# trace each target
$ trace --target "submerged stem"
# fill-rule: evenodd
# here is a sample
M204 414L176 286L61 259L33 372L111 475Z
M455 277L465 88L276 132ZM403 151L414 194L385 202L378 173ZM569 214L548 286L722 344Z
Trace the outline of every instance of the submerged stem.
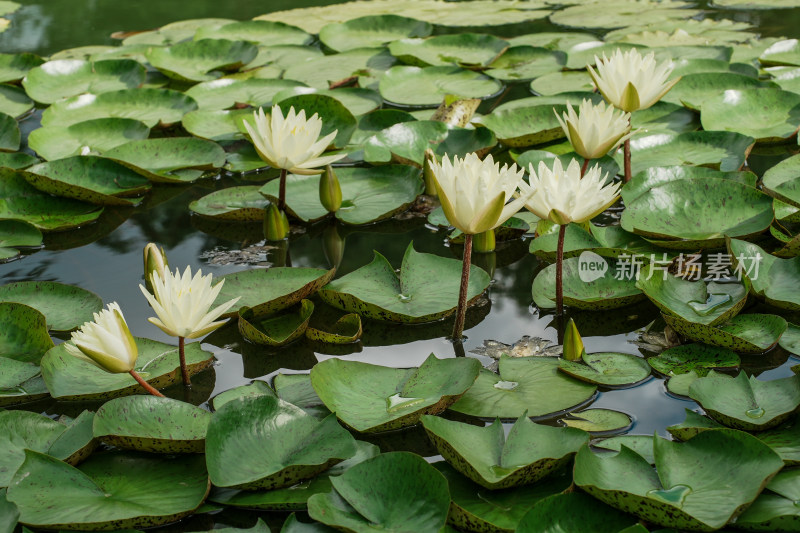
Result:
M563 251L567 224L561 224L559 230L557 251L556 272L556 301L557 315L560 316L563 314L563 281L562 277L563 265Z
M159 397L164 397L164 395L162 394L148 383L134 370L130 370L129 373L149 394Z
M287 169L281 169L279 185L279 194L278 209L282 211L285 210L286 181L287 173Z
M462 336L464 325L467 303L467 298L472 250L473 235L469 234L465 234L464 249L461 282L456 316L452 338L455 343L460 343Z
M624 158L624 183L630 182L631 177L631 156L630 139L626 139L623 146Z
M185 359L185 337L179 337L179 353L181 370L184 386L191 386L190 376L189 375L188 370Z

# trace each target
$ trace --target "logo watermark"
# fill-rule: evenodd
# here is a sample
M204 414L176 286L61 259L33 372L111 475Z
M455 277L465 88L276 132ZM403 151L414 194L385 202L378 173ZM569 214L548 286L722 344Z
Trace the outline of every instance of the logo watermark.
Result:
M580 279L587 284L603 277L608 270L609 266L605 258L591 251L585 251L580 254L578 262L578 271Z

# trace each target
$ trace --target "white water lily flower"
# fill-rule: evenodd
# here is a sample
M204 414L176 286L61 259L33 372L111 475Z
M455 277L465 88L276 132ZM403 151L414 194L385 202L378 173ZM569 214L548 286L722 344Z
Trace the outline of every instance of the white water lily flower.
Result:
M607 101L623 111L630 112L648 108L654 104L678 82L681 77L667 81L675 65L670 61L657 64L653 51L643 58L637 49L631 49L623 52L618 48L609 59L604 53L602 60L595 56L596 70L589 65L588 70L597 88Z
M525 207L542 219L548 219L557 224L562 225L572 222L581 223L588 221L608 208L618 199L620 183L606 184L606 175L602 174L599 165L592 166L581 179L580 163L573 158L565 170L559 159L554 159L552 171L544 162L539 162L538 173L531 163L529 169L531 186L536 188L533 196L525 202Z
M563 120L556 111L556 116L575 152L587 159L596 159L604 156L631 136L630 127L630 114L616 109L601 102L595 105L590 100L584 99L576 112L571 105L567 103L567 110L563 115Z
M306 120L305 110L296 113L292 106L285 118L280 107L276 105L272 107L270 118L266 116L262 107L254 112L252 123L245 120L244 125L260 157L272 167L284 169L293 174L311 175L321 173L326 165L344 158L346 154L320 156L336 136L338 129L321 139L319 137L323 123L316 113Z
M144 286L140 285L140 289L158 316L147 319L170 336L188 338L199 338L224 324L227 320L215 321L235 303L239 300L239 296L210 310L223 285L224 280L211 287L212 274L203 276L200 268L193 277L188 265L182 276L177 269L174 274L167 270L162 280L157 271L152 273L153 296L148 292Z
M65 348L69 354L89 362L102 369L114 373L120 373L129 372L134 369L138 354L138 349L135 341L128 327L118 304L114 302L109 304L106 309L94 314L94 322L86 322L76 331L72 333L71 342L65 343Z
M498 227L521 209L526 199L532 195L533 191L523 180L524 172L514 164L501 167L489 154L483 161L473 152L460 159L454 155L452 163L446 154L440 163L433 159L430 164L441 204L448 221L465 234L475 235ZM519 189L524 188L520 197L506 203Z

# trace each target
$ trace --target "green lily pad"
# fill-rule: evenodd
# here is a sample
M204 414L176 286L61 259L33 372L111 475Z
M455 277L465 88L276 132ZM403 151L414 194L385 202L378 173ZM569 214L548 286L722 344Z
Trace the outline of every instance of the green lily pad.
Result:
M690 396L699 403L711 418L727 426L748 431L758 431L776 427L791 417L800 404L800 377L796 376L763 382L740 372L736 378L732 379L709 376L697 380L690 386Z
M673 376L693 372L699 377L704 377L711 369L724 368L735 368L739 366L741 361L738 355L731 350L699 344L689 344L672 347L662 352L657 356L646 359L650 366L657 371L667 376Z
M151 139L135 140L107 151L103 155L120 163L143 175L153 182L184 183L202 176L205 172L179 172L185 169L191 169L199 171L215 171L225 163L225 152L219 145L209 140L186 137L168 137Z
M389 51L396 57L405 63L423 67L456 65L467 68L484 68L507 50L509 46L508 41L486 34L464 33L440 35L424 39L418 38L410 38L392 41L388 45Z
M289 487L264 491L246 491L231 489L218 489L211 494L210 501L234 508L255 509L267 511L305 511L307 507L307 500L314 494L330 492L332 486L330 480L332 476L340 475L349 468L364 461L380 454L380 449L375 445L361 441L355 441L356 449L356 454L352 457L336 464L318 476ZM285 524L282 532L286 532Z
M525 416L518 418L506 438L501 422L497 419L489 426L481 427L432 416L424 416L421 421L431 439L445 459L459 472L481 486L492 490L509 488L534 483L567 465L580 447L588 442L588 436L585 432L569 428L560 428L535 424Z
M42 359L42 374L52 397L67 401L104 400L141 393L142 389L129 374L112 374L69 354L62 344L48 351ZM181 381L180 364L177 347L148 339L136 338L138 353L135 371L153 387L162 388ZM185 348L186 362L190 376L198 373L210 367L214 361L213 355L201 349L199 342L187 344Z
M627 527L636 520L628 514L620 512L580 492L571 492L552 496L540 501L524 516L516 530L520 533L559 533L563 531L578 531L589 530L595 533L628 533Z
M490 77L507 82L528 81L546 74L560 71L566 62L566 56L563 52L555 51L544 48L527 45L513 46L490 64L485 72Z
M76 418L72 419L65 417L60 421L66 425L66 429L52 442L46 452L49 455L74 466L81 463L91 455L99 443L94 437L92 429L95 413L88 411L83 411Z
M330 414L330 410L326 407L314 389L309 374L277 374L274 379L274 388L279 398L295 405L318 418L323 418Z
M666 384L667 391L671 394L678 396L688 397L691 384L701 377L696 370L691 370L685 373L675 375L669 378Z
M25 281L10 283L0 286L0 302L16 302L32 307L44 315L47 323L47 329L55 331L70 331L75 329L85 322L93 320L93 314L100 311L103 305L100 297L89 291L76 286L47 281Z
M653 188L628 203L620 221L621 226L627 231L657 239L662 246L688 246L687 242L673 242L683 240L703 242L701 247L713 248L722 245L725 236L740 237L755 235L767 229L774 218L771 198L760 191L750 186L727 179L709 178L692 178L673 181ZM719 209L720 202L725 202L726 209L723 214Z
M300 63L296 63L286 69L282 78L299 81L313 87L321 89L329 89L332 84L336 84L360 76L381 74L391 67L397 60L383 47L352 49L338 54L321 57Z
M308 509L311 517L326 524L358 533L380 530L389 531L414 531L420 533L437 533L443 529L447 518L450 501L447 482L443 476L420 456L407 452L392 452L379 455L352 467L340 476L331 478L332 489L330 493L313 495L308 501Z
M538 47L543 47L552 50L558 50L565 51L580 43L596 41L597 37L594 34L582 32L571 32L560 31L556 32L538 32L525 34L514 37L508 39L512 46L527 45Z
M792 323L787 323L787 328L779 340L779 345L785 350L794 355L800 355L800 327Z
M192 135L214 141L232 141L246 138L246 131L243 125L244 120L252 118L252 109L233 109L231 110L196 110L185 114L182 120L183 127ZM266 166L251 144L247 143L245 148L252 153L252 164L242 171L253 170ZM237 157L238 153L231 151L227 155L229 165Z
M629 448L643 457L651 464L655 464L655 460L653 446L653 435L631 435L627 434L603 439L598 441L592 442L591 446L595 448L612 450L617 452L621 451L622 446Z
M353 115L342 102L331 96L324 94L301 94L289 97L279 102L285 116L292 107L297 111L304 110L308 118L316 113L323 122L320 135L325 136L336 131L338 132L332 144L338 148L345 148L357 126L357 121Z
M311 382L321 400L343 423L359 432L374 432L416 425L422 415L440 413L453 403L474 383L481 365L473 358L438 359L431 354L419 368L397 369L353 361L329 359L318 364L311 370Z
M212 415L209 412L189 404L168 398L161 398L149 395L143 396L138 395L113 399L103 405L96 413L93 425L93 435L106 443L119 448L150 452L175 454L180 453L202 453L205 448L206 431Z
M728 90L752 90L768 88L778 89L777 85L769 81L761 81L753 77L730 72L702 72L685 75L663 98L664 102L683 105L694 110L701 110L707 99L719 99L719 95L723 94Z
M741 353L756 354L765 352L776 344L787 327L785 320L777 315L759 314L737 315L721 325L711 326L699 323L690 322L665 314L661 314L668 325L678 333L698 342L704 342L712 345L730 349Z
M680 165L709 166L724 171L734 171L740 169L755 142L754 138L731 132L714 132L701 131L675 134L659 133L638 137L631 140L632 173L636 174L649 168ZM619 164L623 161L621 152L615 156Z
M11 169L23 169L39 162L40 160L36 157L23 152L0 152L0 167L5 167Z
M19 247L39 247L42 243L42 233L34 226L24 221L10 219L12 220L0 220L0 260L9 259L16 257L20 254Z
M273 97L273 103L280 104L285 100L293 96L298 95L318 94L331 97L339 101L350 113L356 117L375 110L379 108L382 104L382 100L378 92L370 89L355 87L343 87L329 90L300 86L298 85L294 87L282 90Z
M455 95L462 98L476 98L485 99L497 94L502 88L502 84L498 81L476 72L462 69L456 66L436 66L423 68L412 66L396 66L389 69L382 77L379 86L381 96L388 102L403 106L420 106L429 107L438 106L447 95Z
M713 429L723 429L725 426L709 418L689 409L685 409L685 418L684 422L667 427L667 431L675 438L682 441L687 441L697 435L705 431ZM722 374L717 375L724 378L732 379L732 377Z
M276 316L262 317L255 317L253 311L249 309L239 313L238 328L244 338L256 344L278 347L288 344L304 336L315 305L309 300L302 300L298 305Z
M800 512L795 502L800 500L800 469L785 469L780 472L766 485L765 490L735 521L736 528L751 531L799 531L797 524L800 519Z
M0 357L8 358L22 362L39 363L43 355L54 345L48 334L44 315L35 308L25 304L11 301L0 303L0 317L4 326L0 334Z
M248 384L236 387L224 391L213 397L210 403L216 411L230 401L245 397L255 397L265 395L276 396L275 391L264 381L260 380L256 380Z
M582 359L584 364L563 359L559 360L559 369L574 378L594 384L609 387L624 386L634 384L647 378L650 374L650 368L645 360L633 355L615 352L599 352L588 354L584 353Z
M90 447L92 438L90 431L88 438L68 439L58 442L63 437L67 437L66 432L70 426L66 424L49 418L43 415L26 411L1 411L0 416L0 426L3 432L0 442L3 450L0 456L0 487L8 486L16 471L24 462L26 449L50 455L58 459L67 461L74 465L81 461L76 460L81 455L82 449ZM85 412L76 423L80 426L88 418L91 425L91 413ZM72 456L76 456L74 460L68 461Z
M727 430L713 430L704 432L684 443L672 442L656 436L653 443L657 473L645 458L625 447L617 455L599 455L592 453L588 447L582 448L575 457L574 483L591 495L616 508L633 514L649 522L667 527L705 531L711 531L723 527L740 509L754 500L767 480L783 466L779 456L767 446L746 433ZM740 464L739 468L731 470L729 464Z
M26 180L32 185L43 192L99 205L118 206L126 206L135 205L136 201L127 197L143 194L151 188L149 181L118 163L98 156L73 156L73 157L41 163L28 168L24 174Z
M91 62L78 59L62 59L49 61L30 70L25 77L22 84L29 96L38 102L50 104L58 100L86 93L99 94L105 92L139 87L145 81L145 67L132 59L113 59Z
M571 92L590 92L594 90L594 86L591 76L585 71L569 71L565 72L553 72L536 78L530 84L530 90L535 94L543 96L548 96Z
M623 276L616 261L602 257L592 252L580 257L572 257L564 260L562 267L564 304L578 309L601 310L615 309L626 306L645 299L632 276ZM557 271L557 264L550 264L538 273L532 285L532 293L535 304L541 308L554 308L556 295L555 290L555 282Z
M499 417L505 419L521 417L526 411L530 417L549 417L556 413L570 409L585 402L593 397L596 390L595 386L571 378L558 371L559 363L558 358L540 357L509 357L504 354L499 359L499 375L483 369L475 383L460 400L449 408L453 411L472 416L487 418Z
M35 528L85 530L149 527L170 523L189 515L202 504L210 486L203 457L199 455L174 458L112 452L95 455L77 468L38 452L27 450L24 462L15 475L6 497L19 508L21 523Z
M769 9L789 9L797 6L790 0L713 0L712 5L719 8L726 9L739 9L746 10Z
M399 276L385 258L376 251L371 263L329 283L319 291L319 296L327 303L348 312L355 312L362 316L379 320L409 324L429 322L444 318L454 312L457 302L460 285L462 263L458 260L416 252L411 243L406 250ZM474 300L489 286L490 279L487 273L478 267L471 266L467 295L468 301Z
M445 461L432 464L447 479L451 497L451 504L448 523L464 531L486 531L500 533L510 533L515 531L520 521L532 507L545 498L565 491L571 483L571 476L559 476L542 483L509 489L489 491L465 477Z
M330 270L299 267L274 267L267 269L253 269L221 276L214 279L215 284L224 280L224 284L213 305L216 306L240 296L237 308L248 308L255 317L262 317L270 315L292 306L311 296L330 281L335 274L335 269ZM236 310L231 310L222 317L236 316Z
M343 316L330 326L325 328L325 330L310 327L305 331L305 335L309 340L332 344L347 344L355 342L362 336L362 322L360 316L354 313L350 313Z
M564 49L567 55L567 59L566 68L570 70L577 70L584 69L589 65L595 65L595 57L601 58L605 56L610 56L618 49L623 52L633 49L638 49L642 52L646 47L623 42L606 42L598 40L594 41L583 42L577 43L571 47Z
M263 221L265 214L265 209L270 203L259 191L261 187L245 185L225 188L208 194L197 200L193 200L189 205L189 209L195 214L216 219L244 222L258 222Z
M34 102L27 95L23 89L17 86L5 84L0 84L0 112L4 113L13 117L19 117L25 114L34 107Z
M670 166L668 167L653 167L642 171L634 175L630 181L623 186L621 194L623 201L627 204L651 189L672 181L695 178L711 178L728 179L742 183L751 187L756 187L757 177L752 172L744 171L723 172L705 167L685 166Z
M40 367L33 363L20 361L7 357L0 357L0 407L4 407L38 400L50 396L41 376Z
M0 219L15 219L27 222L44 231L58 231L75 228L96 220L104 209L94 205L65 198L58 198L42 192L35 188L26 181L22 171L5 168L0 168L0 197L4 199L0 204Z
M45 62L45 60L39 56L31 53L8 54L4 53L0 55L0 82L4 83L22 80L29 70Z
M297 407L272 396L266 395L236 399L223 405L215 414L209 425L206 440L206 457L211 480L217 486L250 489L272 489L286 487L319 474L331 466L355 455L357 449L353 437L338 424L335 416L331 415L321 421Z
M684 76L691 74L708 73L712 72L723 73L732 73L744 75L754 78L758 77L758 71L751 64L741 63L731 63L727 61L715 59L705 59L673 58L674 66L671 77ZM740 31L735 33L740 36ZM704 19L708 21L711 19Z
M693 9L687 9L683 3L666 4L656 1L628 2L621 0L615 0L608 2L587 3L570 6L550 15L549 20L555 25L577 28L601 28L605 29L618 28L635 24L662 23L667 21L689 19L697 15L700 11Z
M256 78L267 79L282 75L283 71L296 64L324 57L324 53L318 48L314 46L296 45L274 45L270 46L259 46L257 57L242 68L240 72L229 75L228 78L243 79Z
M75 123L98 118L131 118L144 122L149 128L160 124L164 125L179 122L184 114L197 108L196 102L182 93L170 89L140 88L106 92L99 95L85 94L58 101L46 109L42 115L42 126L58 126L65 127Z
M226 109L236 106L248 105L254 107L271 105L275 95L284 90L296 87L303 87L304 85L293 80L269 79L252 78L248 79L221 78L216 80L199 83L188 89L185 94L193 98L197 103L200 110L219 110Z
M45 160L55 160L81 154L85 151L93 153L101 153L131 141L145 139L149 136L150 128L138 120L125 118L101 118L76 123L65 127L55 126L38 128L32 131L28 138L29 147Z
M198 29L202 27L217 27L236 22L235 20L218 18L199 18L183 20L167 24L155 30L141 32L137 32L124 38L122 42L122 46L137 45L153 45L160 46L174 44L192 38Z
M800 270L800 258L780 259L768 253L756 244L736 239L729 239L729 248L736 263L742 265L741 272L750 281L752 292L766 300L771 305L792 311L800 310L800 293L798 293L796 285L791 282Z
M158 69L167 76L182 81L207 81L219 78L222 74L219 70L235 70L253 60L257 53L257 47L253 44L240 40L233 41L225 39L203 39L195 41L182 42L168 47L152 47L145 54L149 63Z
M16 121L13 117L0 112L0 151L14 151L18 150L20 146L21 136L20 130Z
M565 134L555 114L565 111L565 106L557 105L542 105L538 106L509 109L495 112L473 120L474 124L487 128L494 132L499 140L510 147L526 147L564 138Z
M566 418L559 419L559 422L571 428L575 428L589 432L594 435L615 433L627 431L632 426L633 422L630 416L619 411L607 409L592 408L584 411L569 413Z
M800 207L800 180L796 179L800 171L800 154L785 159L767 170L763 176L763 187L766 192L778 199L788 203L796 207Z
M463 156L472 152L486 154L497 142L494 134L486 128L470 129L448 126L442 122L429 120L419 120L396 124L367 139L364 145L364 160L373 163L382 163L395 162L407 164L411 163L422 166L424 161L424 151L430 147L438 157L449 156Z
M758 59L761 64L765 66L781 65L796 66L800 66L800 42L796 39L788 39L775 42L760 55Z
M768 445L781 456L785 464L793 466L800 465L800 425L794 422L765 431L758 432L755 436Z
M351 19L345 22L327 24L319 30L320 41L327 47L338 52L342 52L358 48L380 46L400 39L426 37L430 35L433 28L430 23L394 14L387 14L383 15L368 15Z
M698 130L701 124L696 113L679 105L666 102L658 102L652 106L646 109L633 112L631 119L632 128L643 134L649 134L658 132L677 133L688 132Z
M737 90L729 89L703 99L701 106L701 121L704 130L731 131L753 137L758 142L782 142L794 136L800 126L800 94L777 89L751 89Z
M194 40L211 39L225 39L233 41L245 41L262 46L291 45L304 45L312 43L313 37L298 27L283 23L258 20L234 22L219 26L202 26L198 28L194 36Z

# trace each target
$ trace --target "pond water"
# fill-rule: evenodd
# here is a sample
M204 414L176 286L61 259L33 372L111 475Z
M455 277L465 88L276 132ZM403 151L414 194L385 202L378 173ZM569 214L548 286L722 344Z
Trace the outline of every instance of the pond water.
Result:
M262 246L263 237L260 225L215 224L191 215L187 204L217 189L236 184L263 183L264 175L244 176L226 175L189 186L158 186L141 207L108 209L96 225L71 232L45 235L45 248L0 266L1 283L26 280L50 280L76 285L97 293L106 303L116 301L122 306L133 334L173 344L174 340L145 320L153 314L138 287L142 279L142 248L150 241L163 246L173 267L187 265L218 275L285 262L295 266L329 268L322 237L331 222L294 228L285 259L282 250ZM0 35L0 50L7 52L30 51L45 55L67 48L92 44L114 44L109 35L114 31L150 29L175 20L200 17L247 19L269 11L331 3L312 0L220 1L151 0L122 3L85 0L78 9L75 0L49 0L41 2L22 1L23 6L12 18L11 28ZM421 326L395 326L366 321L364 339L343 355L321 354L301 340L277 351L246 344L232 326L216 334L202 345L219 359L213 370L197 377L190 400L199 404L221 392L256 379L268 379L278 372L290 373L307 371L316 363L332 356L396 367L419 366L431 352L440 357L454 357L454 347L447 338L453 321ZM468 314L465 347L468 353L490 339L511 345L526 335L558 342L553 314L537 311L531 300L531 283L541 263L528 252L530 237L499 248L494 259L478 256L476 263L495 261L497 266L486 300ZM358 228L338 228L346 244L337 277L370 262L375 249L397 268L410 241L418 251L460 259L461 249L447 245L446 233L426 224L425 216L412 214L394 221ZM631 434L667 434L664 427L683 421L685 408L696 409L696 403L668 395L664 380L653 376L636 387L611 391L601 389L591 406L621 410L634 418ZM635 342L643 328L660 317L656 307L648 303L610 312L567 312L574 317L589 352L613 351L643 355ZM800 37L800 10L728 13L723 16L754 22L763 35ZM778 348L766 355L743 359L743 366L765 380L791 376L790 366L798 362ZM787 150L754 152L750 166L759 174L791 152ZM50 415L65 413L75 415L85 407L48 401L34 407ZM503 37L554 27L539 23L496 28L492 31ZM40 111L20 123L24 134L38 125ZM172 397L183 398L181 386L167 390ZM414 448L415 443L399 442L386 446Z

